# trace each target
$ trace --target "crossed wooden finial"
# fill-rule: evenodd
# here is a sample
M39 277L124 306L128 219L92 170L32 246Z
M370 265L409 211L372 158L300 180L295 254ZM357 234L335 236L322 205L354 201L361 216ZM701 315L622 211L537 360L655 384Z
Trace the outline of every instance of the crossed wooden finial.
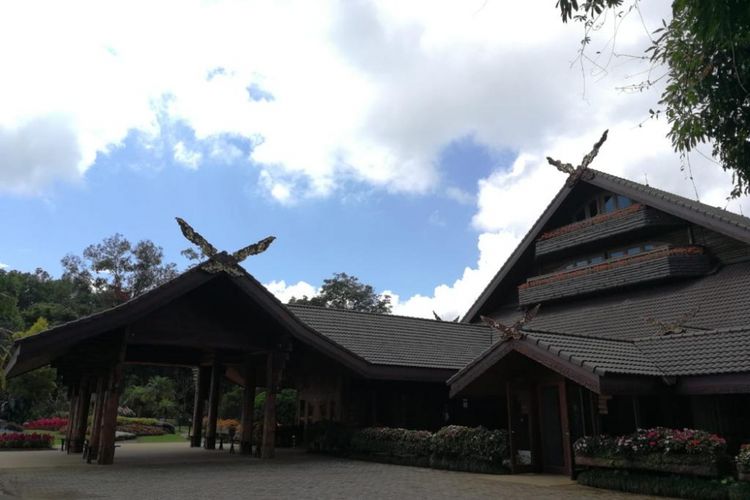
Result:
M589 180L594 177L594 173L588 168L598 154L600 148L607 138L609 130L605 130L600 139L594 145L591 151L583 157L580 165L576 167L569 163L563 163L559 160L552 159L550 156L546 158L549 164L553 165L561 172L569 174L566 184L569 187L573 187L579 179Z
M688 327L687 322L695 317L699 311L700 308L696 308L690 311L689 311L678 318L674 321L669 322L661 321L652 317L645 318L646 322L651 325L658 327L657 335L665 335L686 333Z
M518 340L522 339L527 335L520 329L525 325L531 321L537 314L540 308L541 304L538 304L531 309L527 309L522 317L516 321L513 325L509 327L498 322L490 317L480 316L483 322L484 322L492 328L500 332L500 337L499 341L501 342L513 339Z
M201 268L208 272L213 273L223 271L235 276L241 276L245 272L240 268L239 263L250 256L259 254L265 251L275 239L274 235L242 248L230 254L224 251L220 252L201 235L197 232L183 219L176 217L177 222L185 238L199 247L203 254L209 259L205 263L201 264Z

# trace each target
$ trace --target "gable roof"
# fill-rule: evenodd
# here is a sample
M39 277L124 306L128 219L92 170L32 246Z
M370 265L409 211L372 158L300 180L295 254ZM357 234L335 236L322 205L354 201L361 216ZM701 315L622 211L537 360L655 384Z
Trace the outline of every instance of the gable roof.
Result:
M527 334L521 339L496 343L448 380L452 396L458 393L479 377L489 368L510 353L515 351L539 362L592 390L601 393L601 379L609 375L620 375L646 377L675 377L731 374L750 371L750 326L739 328L645 337L629 340L616 339L533 330L523 330ZM554 361L559 361L571 367L566 369Z
M364 375L368 373L369 363L361 357L307 326L287 310L281 302L251 275L244 271L237 277L223 271L216 273L208 273L199 265L182 273L173 279L143 294L115 307L63 324L15 342L5 371L7 376L14 376L48 364L77 343L107 332L124 327L170 303L174 300L221 276L225 277L257 303L295 338L316 348L323 353L336 359L354 371Z
M308 326L375 365L391 365L458 370L475 358L497 339L492 329L483 324L469 324L393 315L388 315L302 305L287 305L288 309Z
M743 242L750 244L750 219L745 217L674 194L596 170L588 169L594 176L586 179L580 178L574 186L564 185L534 224L498 272L488 284L462 319L463 323L475 321L483 306L524 254L529 251L541 232L562 204L580 183L586 183L608 191L626 196L636 201L696 224L710 229Z

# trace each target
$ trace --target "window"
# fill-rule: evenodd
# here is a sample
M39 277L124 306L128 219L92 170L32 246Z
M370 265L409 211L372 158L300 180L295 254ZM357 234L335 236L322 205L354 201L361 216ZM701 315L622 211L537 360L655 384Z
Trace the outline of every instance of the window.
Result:
M616 203L614 195L604 195L602 199L602 213L608 213L612 212L616 210Z
M590 218L595 217L600 214L604 214L613 212L617 210L626 208L632 205L633 201L627 197L621 195L617 195L609 193L601 194L590 200L581 208L573 214L573 221L578 222Z
M642 248L639 246L635 246L637 247L631 247L627 249L627 254L629 255L633 255L638 254L642 252Z
M620 258L625 256L626 254L627 253L623 250L619 250L611 252L610 252L609 256L611 257L609 258Z

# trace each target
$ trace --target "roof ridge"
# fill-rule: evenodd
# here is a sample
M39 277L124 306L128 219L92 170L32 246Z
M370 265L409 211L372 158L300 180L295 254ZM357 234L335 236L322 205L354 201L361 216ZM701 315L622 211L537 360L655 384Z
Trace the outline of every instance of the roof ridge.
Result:
M336 308L306 304L284 304L288 307L293 308L303 308L317 310L333 311L344 314L357 314L381 317L401 318L409 320L415 320L429 322L432 324L438 324L455 325L461 328L466 326L478 328L484 327L489 328L488 326L476 323L468 323L448 321L439 321L435 319L387 313L377 313L368 311L364 311L345 309Z

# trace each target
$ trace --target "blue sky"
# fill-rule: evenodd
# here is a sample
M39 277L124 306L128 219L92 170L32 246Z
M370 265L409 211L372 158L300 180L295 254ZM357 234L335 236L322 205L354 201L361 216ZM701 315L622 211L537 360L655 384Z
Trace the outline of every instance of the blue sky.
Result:
M338 1L334 0L274 2L222 0L98 1L78 4L42 0L0 4L0 63L5 69L0 97L0 267L31 271L39 265L57 276L61 257L118 232L135 242L146 237L164 248L166 259L185 266L178 252L187 246L173 218L182 216L219 248L233 250L273 233L278 239L267 253L248 260L245 267L283 301L292 295L311 294L333 272L347 272L393 296L395 313L431 317L433 310L448 318L465 312L564 183L564 176L546 164L545 155L576 163L606 128L610 137L596 160L596 168L637 180L692 197L694 189L666 138L667 122L647 120L649 108L656 108L661 88L630 94L617 90L644 73L646 62L613 54L637 54L648 45L649 33L670 16L669 2L645 2L619 16L603 19L582 67L576 58L583 27L561 22L553 3L542 9L534 2ZM732 176L698 153L690 158L701 201L725 207ZM750 212L745 198L729 204L730 210Z
M0 255L9 268L31 271L40 266L57 276L61 273L60 258L67 253L81 254L84 247L119 231L133 242L148 238L164 248L166 260L186 266L179 251L191 245L180 234L173 217L183 217L220 249L234 250L270 234L278 237L268 253L245 262L246 267L262 282L284 280L290 284L302 280L315 285L336 272L351 273L380 290L393 290L405 295L430 294L435 284L449 281L477 258L476 231L470 227L478 181L499 167L512 165L513 153L493 154L467 136L445 146L438 161L444 184L461 190L468 197L462 202L439 193L413 195L393 194L352 180L343 190L345 194L318 199L311 199L289 206L282 205L263 192L258 180L258 167L242 157L231 163L221 160L205 162L200 169L188 169L157 148L144 148L136 133L111 152L99 155L80 183L55 185L44 197L0 196L0 214L7 224ZM185 127L173 127L172 135L182 136L179 140L193 141ZM252 147L236 138L233 142L248 156Z

